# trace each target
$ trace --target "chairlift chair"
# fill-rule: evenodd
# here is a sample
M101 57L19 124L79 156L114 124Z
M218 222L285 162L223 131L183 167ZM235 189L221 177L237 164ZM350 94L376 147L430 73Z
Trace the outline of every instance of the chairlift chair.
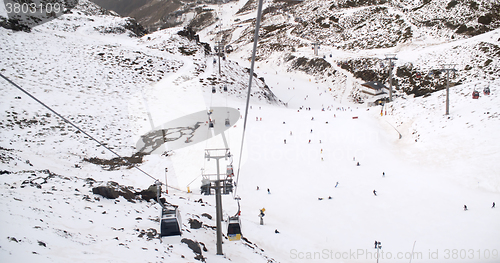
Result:
M227 234L229 241L236 241L240 240L242 235L241 230L241 222L239 216L228 217L228 225Z
M160 229L161 231L160 235L161 237L170 236L180 236L182 235L181 220L180 213L176 206L174 209L173 209L165 207L162 208L162 213Z

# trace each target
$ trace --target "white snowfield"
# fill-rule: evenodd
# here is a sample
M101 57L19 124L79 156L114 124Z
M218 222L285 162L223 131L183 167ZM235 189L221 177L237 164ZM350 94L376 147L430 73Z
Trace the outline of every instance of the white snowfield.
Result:
M445 90L435 92L428 96L415 98L401 94L384 108L351 103L351 86L361 82L339 68L344 85L335 85L301 72L289 72L285 64L276 65L281 55L275 55L256 64L256 71L278 99L289 104L270 103L262 97L263 81L254 79L241 167L238 167L243 122L242 118L225 133L232 154L235 172L240 168L237 194L240 198L243 240L232 242L224 238L223 256L216 255L215 197L200 195L200 168L214 174L216 162L204 160L204 148L224 148L221 136L162 155L145 156L140 168L164 183L166 167L168 184L176 188L162 195L182 211L183 237L201 243L206 262L377 262L375 241L382 242L378 262L500 262L500 208L492 208L493 202L500 203L500 80L478 76L450 89L450 115L445 115ZM31 33L13 32L0 27L0 72L61 114L123 156L134 155L137 139L154 127L183 116L213 107L237 107L243 117L248 74L243 74L251 44L241 47L222 64L225 78L233 82L224 94L217 83L217 93L212 94L209 78L218 77L218 66L194 43L175 34L182 28L162 30L138 39L124 34L99 34L99 27L121 27L123 18L85 15L76 8L73 13L34 28ZM197 262L194 252L178 239L159 240L153 233L159 230L160 206L154 201L128 201L122 197L111 200L92 193L92 188L113 181L136 190L148 188L155 181L136 170L123 167L110 171L82 159L94 157L109 159L116 157L81 134L4 80L0 78L0 262ZM438 43L399 47L401 64L412 61L412 52L418 50L418 61L440 64L432 59L454 43ZM478 40L499 45L500 29L460 42L463 46ZM223 22L230 25L232 15L247 1L225 4ZM223 197L224 218L237 212L237 204L229 194ZM449 62L463 63L470 55L455 50ZM201 42L213 38L210 27L200 33ZM383 57L391 49L366 51L371 56ZM191 229L189 221L195 219L204 225L199 229ZM340 59L355 55L335 49ZM259 225L259 211L266 209L263 225ZM193 51L193 55L182 55L180 46ZM474 88L481 92L479 99L471 99ZM312 57L312 51L298 50L301 55ZM491 95L483 95L482 89L489 86ZM229 161L222 161L222 173Z

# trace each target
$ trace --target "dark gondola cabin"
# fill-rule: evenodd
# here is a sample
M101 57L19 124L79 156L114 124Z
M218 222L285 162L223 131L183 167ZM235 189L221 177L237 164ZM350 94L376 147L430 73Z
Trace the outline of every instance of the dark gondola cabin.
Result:
M171 209L167 208L163 208L162 211L160 235L162 237L174 236L178 236L182 235L181 230L181 219L179 211L177 208Z
M232 241L236 241L240 240L242 235L241 232L241 224L240 220L238 216L233 216L235 217L229 217L228 222L228 226L227 235L229 240Z
M490 91L489 87L486 87L486 89L485 87L483 91L484 95L490 95Z

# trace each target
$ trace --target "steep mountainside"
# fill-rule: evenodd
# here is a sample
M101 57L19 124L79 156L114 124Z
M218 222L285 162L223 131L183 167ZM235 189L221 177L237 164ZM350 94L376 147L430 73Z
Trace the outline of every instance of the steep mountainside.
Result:
M273 53L278 56L282 53L279 63L286 62L292 70L297 69L298 59L315 43L320 44L319 59L325 59L320 64L336 64L363 81L388 81L388 63L383 61L384 57L374 57L372 50L386 50L385 53L407 53L405 57L395 62L394 86L408 94L422 95L444 88L444 75L439 72L442 64L460 61L456 66L457 71L452 80L452 84L461 83L474 76L482 76L488 79L496 78L500 74L493 68L498 67L496 61L500 61L500 38L494 32L489 42L473 41L463 45L460 41L500 28L500 4L494 1L448 1L444 0L428 1L388 1L384 0L360 1L321 1L312 0L308 1L267 1L263 14L258 54L259 61L269 59ZM236 19L256 10L256 1L250 0L235 14L235 26L226 26L224 35L231 37L235 32L239 32L238 37L233 37L231 42L236 48L243 47L252 41L255 20ZM432 45L446 44L450 43L449 50L444 53L433 54L435 61L430 61L427 54L413 51ZM320 70L313 74L321 78L335 74L334 70ZM350 51L351 55L347 57L328 59L340 51ZM417 75L429 76L416 79ZM328 78L329 81L335 82L335 78Z

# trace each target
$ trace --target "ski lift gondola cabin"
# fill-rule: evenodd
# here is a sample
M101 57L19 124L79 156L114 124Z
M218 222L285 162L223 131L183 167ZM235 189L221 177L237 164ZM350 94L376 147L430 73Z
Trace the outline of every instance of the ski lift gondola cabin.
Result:
M475 90L475 92L474 90L472 96L473 98L474 99L478 99L479 97L479 92Z
M232 241L236 241L240 240L242 235L241 232L241 223L239 217L240 216L232 216L234 217L229 217L228 222L228 226L227 235L229 240Z
M234 172L233 167L232 165L227 165L227 176L234 176Z
M489 87L486 87L486 89L485 87L483 91L484 95L490 95L490 91Z
M170 236L178 236L182 235L181 230L181 219L179 210L178 210L176 206L174 209L167 208L166 207L162 208L162 213L160 229L161 233L160 234L161 237Z

